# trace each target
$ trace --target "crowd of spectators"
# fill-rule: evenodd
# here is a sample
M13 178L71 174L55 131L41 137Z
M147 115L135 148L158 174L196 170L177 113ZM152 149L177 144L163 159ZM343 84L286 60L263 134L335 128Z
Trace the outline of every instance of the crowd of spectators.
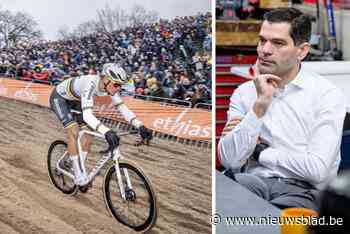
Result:
M197 103L211 103L211 97L211 15L208 13L195 16L178 17L170 21L162 20L154 24L128 28L110 33L95 33L85 37L66 40L54 41L32 44L19 44L14 48L1 48L0 53L0 74L6 75L28 80L45 80L54 85L67 77L88 74L98 73L104 63L116 62L122 65L133 79L133 92L139 95L147 95L168 98L175 98L190 101L193 105Z

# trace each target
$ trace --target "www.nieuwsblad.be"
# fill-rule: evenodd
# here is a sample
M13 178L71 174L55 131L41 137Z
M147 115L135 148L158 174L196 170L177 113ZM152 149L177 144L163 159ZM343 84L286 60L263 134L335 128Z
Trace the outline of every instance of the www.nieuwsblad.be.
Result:
M274 216L258 217L243 217L234 216L230 217L225 217L225 223L228 225L293 225L297 224L302 225L343 225L343 219L341 218L327 217L306 217L302 216L298 217L278 217Z

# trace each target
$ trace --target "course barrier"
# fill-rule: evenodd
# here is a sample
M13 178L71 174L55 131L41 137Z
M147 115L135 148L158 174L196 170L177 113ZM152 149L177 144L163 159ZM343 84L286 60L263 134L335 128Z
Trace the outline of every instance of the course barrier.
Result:
M132 97L123 97L124 102L146 126L154 130L164 138L168 138L175 137L175 140L182 141L194 141L189 144L198 145L203 142L208 142L202 145L210 146L211 138L211 113L205 110L194 108L182 107L167 105L162 105L162 103L145 101L140 99L136 99ZM0 96L35 104L40 106L49 107L49 97L54 87L46 85L4 78L0 78ZM101 118L106 118L118 122L123 122L125 123L111 102L111 97L96 97L94 111L97 116Z
M146 95L134 94L133 96L138 99L142 99L143 100L161 103L165 105L171 105L175 106L188 107L190 108L192 105L193 104L189 101L177 99L160 97Z

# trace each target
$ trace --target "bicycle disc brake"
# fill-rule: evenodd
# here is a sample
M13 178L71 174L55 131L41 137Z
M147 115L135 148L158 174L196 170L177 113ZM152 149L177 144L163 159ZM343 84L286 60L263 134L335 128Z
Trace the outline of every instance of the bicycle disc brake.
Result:
M127 202L128 201L135 201L136 199L136 194L133 189L129 189L129 188L125 190L125 194Z

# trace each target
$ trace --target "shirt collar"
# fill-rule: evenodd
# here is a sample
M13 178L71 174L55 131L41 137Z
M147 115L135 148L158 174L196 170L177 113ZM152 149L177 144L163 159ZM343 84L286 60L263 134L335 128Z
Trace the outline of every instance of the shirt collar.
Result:
M303 75L305 72L303 68L304 67L301 67L298 73L295 78L296 79L293 79L290 83L291 85L296 86L302 89L306 88L307 84L305 83L307 83L306 76Z

